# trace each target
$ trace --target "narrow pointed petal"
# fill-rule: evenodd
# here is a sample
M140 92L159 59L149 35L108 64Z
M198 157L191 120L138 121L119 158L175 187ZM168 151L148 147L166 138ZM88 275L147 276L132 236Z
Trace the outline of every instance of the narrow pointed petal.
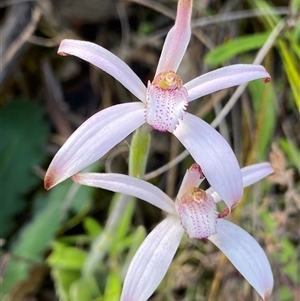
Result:
M78 183L89 186L96 187L133 196L146 201L151 204L167 212L172 214L176 214L175 208L174 201L168 197L165 193L155 186L145 181L125 175L121 174L107 173L108 174L94 173L79 173L73 176L73 180Z
M146 87L139 78L128 65L112 53L104 48L96 44L90 42L74 40L64 39L60 44L58 51L59 54L64 55L73 55L78 57L90 63L111 75L140 100L145 103L146 93Z
M269 175L273 173L274 173L274 169L272 167L270 163L266 162L265 163L261 163L255 164L242 168L241 171L243 179L243 186L246 187L251 185L259 181Z
M209 239L223 252L237 269L253 287L264 300L268 300L273 287L273 274L268 260L263 250L253 237L241 228L228 221L220 218L217 225L217 234L212 235Z
M184 231L180 224L179 220L176 216L170 215L159 224L146 238L135 255L129 267L125 280L121 297L121 301L146 301L153 293L165 275L178 247Z
M156 72L156 75L164 71L172 71L176 72L185 52L189 42L191 34L191 27L190 25L192 9L193 0L179 0L177 10L177 14L174 26L170 30L165 40L164 44Z
M214 129L204 121L199 118L188 113L186 113L183 120L179 122L179 124L173 133L181 142L189 152L194 159L200 166L205 176L210 184L221 197L229 208L233 207L238 203L242 196L243 188L242 178L240 168L236 158L231 148L224 138Z
M113 106L103 110L95 114L82 124L69 138L56 154L51 163L48 169L44 180L46 190L59 183L93 163L99 159L118 143L129 135L133 131L144 123L144 113L143 104L138 101L133 103L127 103Z
M216 70L209 72L194 79L184 85L188 92L190 102L205 95L207 95L220 90L239 85L256 79L263 78L266 82L270 80L270 76L265 69L265 68L259 65L243 64L239 64L221 68Z
M269 175L273 173L274 171L270 163L266 162L265 163L261 163L255 164L248 166L242 168L241 170L243 183L243 187L247 187L259 181ZM216 203L222 200L221 198L215 191L211 186L210 188L206 190L206 193L212 195Z

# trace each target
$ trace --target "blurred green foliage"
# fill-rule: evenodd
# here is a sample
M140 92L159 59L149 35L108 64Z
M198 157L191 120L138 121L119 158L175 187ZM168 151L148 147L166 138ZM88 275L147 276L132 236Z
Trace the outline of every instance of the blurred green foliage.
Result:
M255 138L255 142L250 153L252 157L251 162L261 162L267 159L266 156L273 140L276 123L277 116L276 107L274 104L274 100L276 96L274 89L273 82L265 84L260 80L256 80L258 81L253 81L248 84L248 87L253 105L254 109L254 113L256 117Z
M228 41L215 48L211 51L204 57L204 61L212 66L217 67L221 65L230 60L238 55L252 50L256 50L262 47L270 34L270 32L263 33L257 33L236 38Z
M26 224L16 236L10 248L11 260L6 268L4 281L2 283L2 297L4 298L9 291L18 283L27 278L30 270L36 265L44 264L44 252L49 249L58 231L63 225L68 217L69 211L77 207L80 202L82 207L87 204L91 204L91 192L94 190L89 187L81 186L74 184L70 179L52 190L48 193L44 193L38 194L34 201L37 203L43 202L43 207L36 211L30 222Z
M40 180L35 173L34 168L45 160L46 156L44 149L44 145L46 141L49 130L49 126L44 119L44 110L40 105L28 100L15 100L0 108L0 122L1 126L0 131L1 142L0 147L1 166L0 173L0 189L1 219L0 236L5 237L13 230L17 222L16 215L24 210L26 206L25 195L29 193L38 184Z

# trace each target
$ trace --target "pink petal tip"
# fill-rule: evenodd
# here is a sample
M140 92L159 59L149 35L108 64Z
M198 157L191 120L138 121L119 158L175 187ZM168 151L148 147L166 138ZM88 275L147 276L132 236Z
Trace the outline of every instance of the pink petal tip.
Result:
M49 190L57 184L57 180L55 172L51 171L53 170L48 170L45 176L44 181L44 188L47 190Z

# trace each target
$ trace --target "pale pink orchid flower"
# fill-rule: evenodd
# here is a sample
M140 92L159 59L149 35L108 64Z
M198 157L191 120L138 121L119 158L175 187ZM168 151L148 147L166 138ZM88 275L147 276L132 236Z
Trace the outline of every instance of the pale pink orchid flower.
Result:
M269 262L263 250L253 237L241 228L227 220L223 219L217 212L216 203L222 199L212 188L205 191L198 188L204 177L199 165L195 164L187 170L177 196L175 202L157 187L145 181L125 175L109 173L105 174L95 173L80 173L73 176L73 180L80 184L101 188L133 196L148 202L167 212L167 217L159 224L153 230L146 238L131 261L125 279L120 301L145 301L151 296L164 277L179 245L184 232L191 238L202 239L207 238L217 246L228 258L237 269L253 287L264 300L268 299L271 293L273 285L273 276ZM241 169L243 186L246 187L273 173L273 169L269 163L253 164ZM215 177L219 176L216 170Z
M145 85L126 63L107 50L95 44L89 42L73 40L63 40L60 45L58 53L62 55L74 55L91 63L111 75L142 102L138 102L118 104L105 109L95 114L82 124L70 137L57 153L50 164L45 177L45 188L49 189L98 160L116 145L144 123L148 123L155 129L163 132L168 131L174 134L186 148L197 163L201 166L206 178L228 206L228 212L235 206L242 196L242 179L238 162L231 148L224 138L212 127L204 121L186 111L189 102L216 91L238 85L253 80L262 78L266 81L270 80L270 76L262 66L241 64L221 68L198 77L184 84L176 72L188 45L191 34L191 28L190 24L193 0L179 0L175 23L167 35L159 61L154 80ZM214 178L214 172L217 168L220 176Z

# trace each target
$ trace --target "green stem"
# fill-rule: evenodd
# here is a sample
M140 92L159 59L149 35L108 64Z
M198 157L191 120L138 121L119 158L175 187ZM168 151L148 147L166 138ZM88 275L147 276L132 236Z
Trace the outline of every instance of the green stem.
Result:
M148 156L150 143L150 134L147 128L141 127L141 128L137 129L133 136L131 143L131 145L129 157L129 175L133 177L140 178L142 178L145 173Z

